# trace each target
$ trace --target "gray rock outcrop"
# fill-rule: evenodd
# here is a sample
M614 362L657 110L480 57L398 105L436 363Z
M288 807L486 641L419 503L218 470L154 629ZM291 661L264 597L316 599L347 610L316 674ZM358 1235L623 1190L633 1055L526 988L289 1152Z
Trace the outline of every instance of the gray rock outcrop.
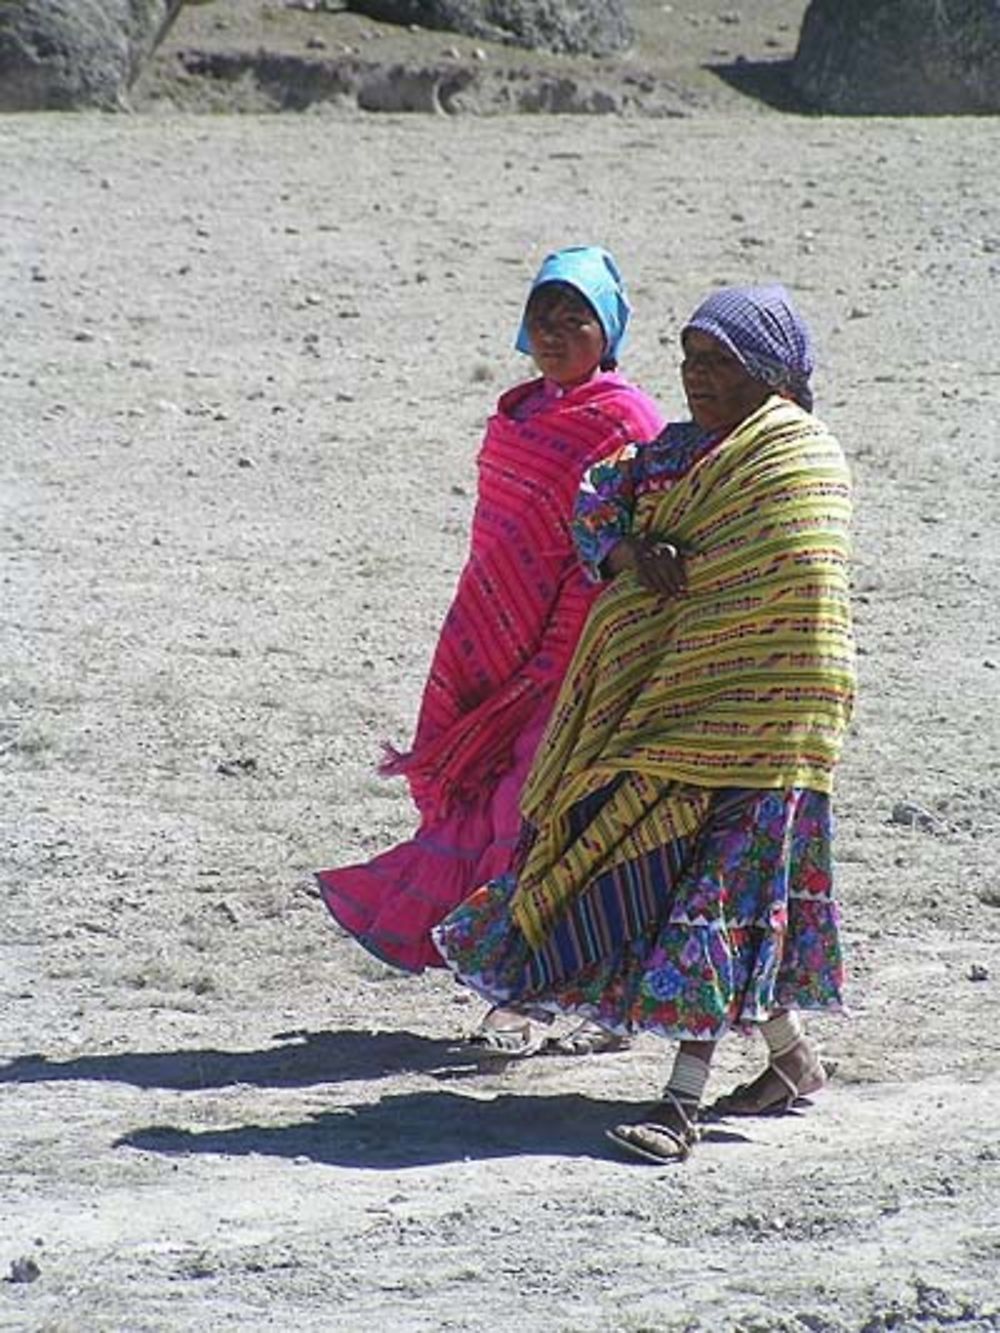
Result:
M348 0L347 8L376 20L403 25L416 25L558 54L604 56L623 51L633 42L634 32L626 16L622 0Z
M817 110L841 114L929 115L994 113L1000 110L1000 0L813 0L805 15L791 77L798 96Z
M165 33L183 0L4 0L0 5L0 111L63 110L86 108L114 109L122 106L125 93L141 67Z

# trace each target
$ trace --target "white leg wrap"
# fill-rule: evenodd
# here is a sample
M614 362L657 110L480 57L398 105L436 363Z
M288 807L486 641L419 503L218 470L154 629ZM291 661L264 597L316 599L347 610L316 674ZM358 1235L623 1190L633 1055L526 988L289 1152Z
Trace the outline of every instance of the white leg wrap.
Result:
M678 1050L666 1088L679 1100L688 1103L700 1104L709 1074L709 1063L695 1056Z
M799 1015L793 1011L784 1012L762 1024L761 1031L772 1059L779 1058L794 1048L804 1038L804 1029Z

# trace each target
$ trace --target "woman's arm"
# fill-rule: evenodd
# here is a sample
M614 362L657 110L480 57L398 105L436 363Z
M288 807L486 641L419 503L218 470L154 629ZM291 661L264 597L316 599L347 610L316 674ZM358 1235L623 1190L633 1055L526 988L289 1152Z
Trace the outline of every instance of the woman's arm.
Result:
M619 572L619 567L611 568L609 560L615 550L631 535L639 445L629 444L594 465L585 472L576 498L571 523L572 538L585 573L592 582L601 582ZM626 557L620 553L616 565Z
M643 451L641 445L631 444L590 468L584 475L575 505L571 528L574 542L585 572L592 581L608 581L628 569L634 570L642 586L662 596L672 596L683 592L686 582L683 553L676 544L664 538L634 535L632 529L637 488L643 473Z

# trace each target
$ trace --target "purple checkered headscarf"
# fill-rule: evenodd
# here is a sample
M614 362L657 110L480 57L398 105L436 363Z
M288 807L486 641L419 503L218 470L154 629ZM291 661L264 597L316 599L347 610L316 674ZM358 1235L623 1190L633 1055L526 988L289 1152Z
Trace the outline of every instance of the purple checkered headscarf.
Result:
M702 302L683 328L697 330L713 337L737 358L751 376L779 392L786 393L808 411L812 411L813 397L809 382L814 366L811 338L807 327L794 308L787 290L779 284L755 287L726 287L717 290Z

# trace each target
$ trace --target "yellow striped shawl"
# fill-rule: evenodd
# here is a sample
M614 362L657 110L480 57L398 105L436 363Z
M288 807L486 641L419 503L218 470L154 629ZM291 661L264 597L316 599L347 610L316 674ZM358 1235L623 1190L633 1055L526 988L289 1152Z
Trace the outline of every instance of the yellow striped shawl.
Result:
M804 788L827 792L854 701L854 656L849 603L850 476L840 445L816 418L776 395L680 477L639 497L633 530L681 542L688 548L688 592L681 598L663 599L645 590L631 571L619 575L593 606L521 798L522 813L539 830L511 903L515 921L532 944L538 947L571 899L598 873L700 827L715 788ZM575 804L622 772L628 775L583 835L570 843L568 813Z

